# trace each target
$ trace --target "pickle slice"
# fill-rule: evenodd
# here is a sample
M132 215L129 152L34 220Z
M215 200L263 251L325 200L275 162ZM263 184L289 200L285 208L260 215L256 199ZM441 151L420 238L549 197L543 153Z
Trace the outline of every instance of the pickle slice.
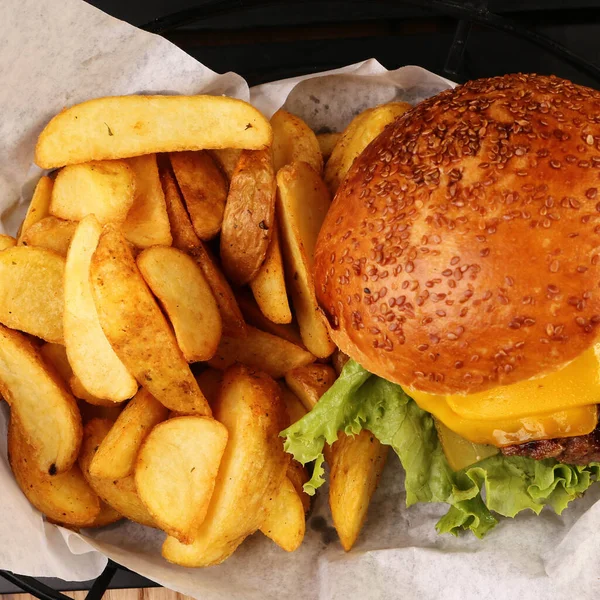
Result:
M450 429L439 420L435 419L435 425L445 455L451 468L455 471L459 471L473 464L498 453L499 449L494 446L474 443L462 437Z

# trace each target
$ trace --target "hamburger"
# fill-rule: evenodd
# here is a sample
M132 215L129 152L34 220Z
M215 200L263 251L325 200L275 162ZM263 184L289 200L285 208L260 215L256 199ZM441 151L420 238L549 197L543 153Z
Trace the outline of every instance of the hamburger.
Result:
M387 127L356 160L338 190L321 230L315 252L314 274L317 300L329 323L334 342L350 359L337 381L309 414L284 432L286 449L302 462L316 461L309 490L323 483L323 449L342 433L355 434L365 428L396 451L406 471L406 502L444 502L451 507L438 524L438 531L455 533L468 528L480 537L496 524L498 515L513 517L524 509L539 512L547 505L559 513L600 477L600 434L597 411L600 392L600 92L554 77L518 74L472 81L425 100Z

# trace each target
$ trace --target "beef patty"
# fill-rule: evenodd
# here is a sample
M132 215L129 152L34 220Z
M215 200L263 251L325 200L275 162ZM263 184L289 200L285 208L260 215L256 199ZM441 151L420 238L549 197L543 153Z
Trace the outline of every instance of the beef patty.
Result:
M502 453L507 456L522 456L540 460L548 458L553 458L562 463L578 465L586 465L593 462L600 462L600 422L594 431L587 435L574 437L535 441L522 444L509 446L502 448Z

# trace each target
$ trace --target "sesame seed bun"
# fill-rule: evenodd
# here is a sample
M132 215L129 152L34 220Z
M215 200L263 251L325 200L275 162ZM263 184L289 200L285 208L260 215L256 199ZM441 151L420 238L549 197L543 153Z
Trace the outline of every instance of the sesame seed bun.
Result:
M600 314L600 93L555 77L514 75L474 81L426 100L394 122L356 160L336 196L320 233L315 254L316 295L331 325L333 338L339 348L373 373L404 386L438 394L470 393L543 375L556 370L577 357L597 340Z

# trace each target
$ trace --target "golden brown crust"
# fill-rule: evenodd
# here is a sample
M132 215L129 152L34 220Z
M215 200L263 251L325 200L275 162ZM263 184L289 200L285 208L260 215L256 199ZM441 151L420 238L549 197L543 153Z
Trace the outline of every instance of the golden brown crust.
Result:
M600 93L555 77L512 75L474 81L426 100L393 123L357 159L337 195L321 231L315 255L315 275L318 299L331 322L333 338L340 348L372 372L403 385L435 393L469 393L555 371L595 342L600 321Z

